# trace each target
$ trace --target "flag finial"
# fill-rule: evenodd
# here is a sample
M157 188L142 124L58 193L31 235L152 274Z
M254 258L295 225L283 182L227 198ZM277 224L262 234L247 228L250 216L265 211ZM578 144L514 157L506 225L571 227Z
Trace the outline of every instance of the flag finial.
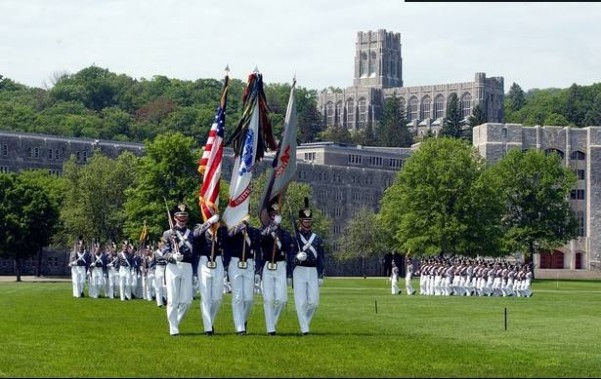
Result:
M230 71L229 65L230 64L226 65L225 70L225 75L228 76Z
M295 86L296 82L296 72L294 72L292 84L292 86Z
M256 65L253 71L253 73L259 73L258 67Z

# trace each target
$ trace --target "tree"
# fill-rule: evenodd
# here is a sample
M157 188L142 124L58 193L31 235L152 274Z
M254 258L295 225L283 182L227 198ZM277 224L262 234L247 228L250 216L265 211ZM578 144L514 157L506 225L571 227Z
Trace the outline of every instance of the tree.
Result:
M77 236L81 235L87 240L107 241L121 239L125 218L124 205L126 198L125 192L135 178L135 167L137 158L131 152L124 152L115 161L107 157L96 151L88 164L79 166L73 156L63 164L63 176L68 183L61 215L65 228L62 240L66 243L70 243Z
M468 117L468 121L470 128L471 129L472 129L476 126L481 125L487 122L488 121L487 116L480 104L476 104L472 110L472 114Z
M124 203L125 217L123 228L126 237L137 240L145 219L148 226L148 234L150 239L158 239L168 226L167 209L165 205L167 199L169 211L179 203L183 202L188 206L190 215L190 223L200 222L200 212L198 207L193 205L198 204L198 192L201 178L197 171L197 165L199 153L192 150L194 140L179 133L168 133L157 136L153 141L149 141L145 147L146 154L140 159L133 182L126 192L126 198Z
M390 251L382 244L380 225L376 220L377 216L375 212L368 208L361 208L354 217L349 220L338 240L339 244L339 249L336 255L336 258L343 261L360 258L361 260L363 275L365 278L365 261L367 258L379 255L383 251Z
M448 98L447 103L446 116L444 119L443 127L441 132L441 136L446 136L454 138L462 138L462 131L464 124L464 118L462 114L458 97L456 93L451 93Z
M383 113L382 118L376 129L377 146L401 147L410 147L413 143L412 135L407 126L406 114L401 104L400 99L395 93L392 97L388 97L384 101Z
M448 255L460 254L465 256L488 255L500 255L498 246L500 240L499 215L502 209L501 204L494 195L494 186L482 177L486 166L484 161L466 141L447 137L425 139L419 148L406 162L403 169L398 173L394 184L385 191L378 219L386 235L392 235L395 243L392 250L403 251L410 251L417 256Z
M14 261L15 272L18 282L21 281L21 265L23 260L35 255L43 247L48 245L58 224L59 214L58 204L54 201L47 188L33 177L22 177L12 174L0 174L0 254L5 257L12 257Z
M513 83L507 96L509 103L509 108L511 112L519 111L526 103L524 92L520 86L517 83Z
M353 140L351 134L347 128L337 125L333 125L328 127L325 131L319 133L319 138L323 141L329 141L339 143L351 144Z
M504 158L491 168L493 174L490 179L496 181L495 185L499 190L498 195L506 205L502 221L504 235L503 242L508 252L522 252L528 261L532 261L533 255L543 249L551 249L563 245L577 236L577 222L569 203L568 196L576 182L576 176L562 164L560 156L555 153L548 154L537 150L530 150L523 152L517 149L511 149Z

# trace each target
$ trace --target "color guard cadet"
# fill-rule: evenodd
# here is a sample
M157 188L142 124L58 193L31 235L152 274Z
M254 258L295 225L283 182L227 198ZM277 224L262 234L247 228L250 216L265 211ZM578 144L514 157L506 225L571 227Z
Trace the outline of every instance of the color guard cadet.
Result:
M163 255L168 262L165 271L165 278L167 293L167 317L169 325L169 331L171 336L175 336L179 335L179 326L193 300L193 264L197 259L195 255L193 246L194 240L193 232L187 227L188 217L188 213L185 204L180 204L169 216L170 229L164 231L162 238L164 244L162 248Z
M222 302L223 294L224 273L223 256L224 239L227 232L227 228L219 223L219 215L215 214L202 225L197 225L194 230L195 241L194 248L197 252L198 257L197 270L201 299L200 306L204 331L207 336L212 336L215 332L214 327L214 323Z
M229 229L225 240L224 257L224 264L227 269L228 274L231 285L232 300L232 310L234 325L238 335L245 335L247 322L253 305L254 295L255 267L255 253L260 250L260 233L259 229L249 226L247 218L238 225Z
M90 258L82 236L80 236L73 249L70 255L69 262L69 266L71 267L73 291L73 297L84 297L84 290L87 270L90 263Z
M256 262L261 278L266 330L269 335L276 335L276 327L281 313L287 303L287 283L292 284L291 271L288 266L287 262L292 250L292 239L289 233L281 227L281 215L279 215L279 204L271 204L268 210L272 222L261 230L261 252L259 257Z
M312 231L313 218L308 199L305 196L305 208L299 211L299 227L296 244L297 252L292 261L293 283L293 288L296 311L301 333L303 335L309 334L311 321L319 304L319 287L323 286L324 266L325 259L322 238Z

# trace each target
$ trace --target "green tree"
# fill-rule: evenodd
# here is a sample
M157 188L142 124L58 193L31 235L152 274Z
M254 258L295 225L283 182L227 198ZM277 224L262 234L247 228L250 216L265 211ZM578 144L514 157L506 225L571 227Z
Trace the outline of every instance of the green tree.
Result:
M378 219L387 234L394 236L395 244L392 250L403 251L410 251L417 256L446 255L460 254L473 257L478 254L493 255L501 254L498 247L500 237L499 218L501 204L494 195L494 186L482 177L486 166L484 161L473 147L463 140L446 137L425 139L419 148L406 162L403 169L398 174L394 184L386 190L382 201Z
M139 161L133 182L126 192L124 207L126 216L123 229L126 237L137 240L145 220L148 227L149 239L158 239L169 225L169 221L167 217L167 208L172 209L180 202L185 203L189 209L191 224L198 222L200 218L199 207L195 206L198 202L198 194L201 178L197 171L197 165L199 154L192 149L194 142L192 138L178 132L159 135L153 140L146 143L145 148L146 153Z
M446 117L444 118L443 127L441 132L441 136L446 136L454 138L461 138L464 124L465 124L461 109L460 104L458 97L456 93L451 93L448 98L447 101Z
M363 275L365 278L365 263L368 258L381 255L382 251L391 251L383 244L381 227L377 220L377 214L371 209L365 207L360 209L354 217L350 219L344 228L342 233L338 239L339 248L335 256L337 260L346 261L360 258Z
M352 136L348 129L341 126L333 125L328 127L325 131L319 133L318 136L321 141L329 141L339 143L351 144L353 141Z
M124 152L115 161L96 151L87 165L78 165L73 155L63 166L63 176L68 183L61 215L65 228L63 240L70 242L77 236L81 235L87 240L107 241L121 239L125 220L125 213L123 207L126 199L125 192L135 178L135 167L137 158L131 152Z
M382 118L376 128L377 146L400 147L409 147L414 143L412 135L407 126L406 114L399 99L395 94L391 97L386 98L384 102Z
M491 168L491 180L496 181L495 186L499 189L498 196L505 204L505 211L502 219L504 234L504 244L508 252L522 252L530 262L534 254L544 249L551 249L563 245L577 236L577 223L567 197L577 181L571 170L562 164L560 156L555 153L549 154L536 150L530 150L523 152L517 149L511 149L506 156Z
M35 177L31 176L22 177L12 174L0 174L0 255L13 258L16 277L16 281L21 281L21 265L23 260L33 256L41 250L44 246L48 246L58 224L59 216L58 204L41 181L37 181Z
M519 111L526 103L525 95L523 90L517 83L513 83L507 96L509 103L509 108L512 112Z

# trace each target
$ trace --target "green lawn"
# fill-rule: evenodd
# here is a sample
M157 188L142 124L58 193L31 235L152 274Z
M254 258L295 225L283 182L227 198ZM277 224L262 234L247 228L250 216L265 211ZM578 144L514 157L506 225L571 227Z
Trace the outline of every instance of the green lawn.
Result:
M601 282L540 280L533 282L533 298L392 296L385 278L329 279L321 290L321 302L312 324L312 335L300 337L291 290L287 307L279 322L277 336L266 336L261 297L257 294L247 336L235 335L231 314L230 295L226 295L215 326L217 335L210 337L203 335L198 298L182 323L179 338L169 336L165 309L158 308L154 302L139 300L124 302L114 299L72 298L70 283L0 283L0 377L571 377L601 377Z

